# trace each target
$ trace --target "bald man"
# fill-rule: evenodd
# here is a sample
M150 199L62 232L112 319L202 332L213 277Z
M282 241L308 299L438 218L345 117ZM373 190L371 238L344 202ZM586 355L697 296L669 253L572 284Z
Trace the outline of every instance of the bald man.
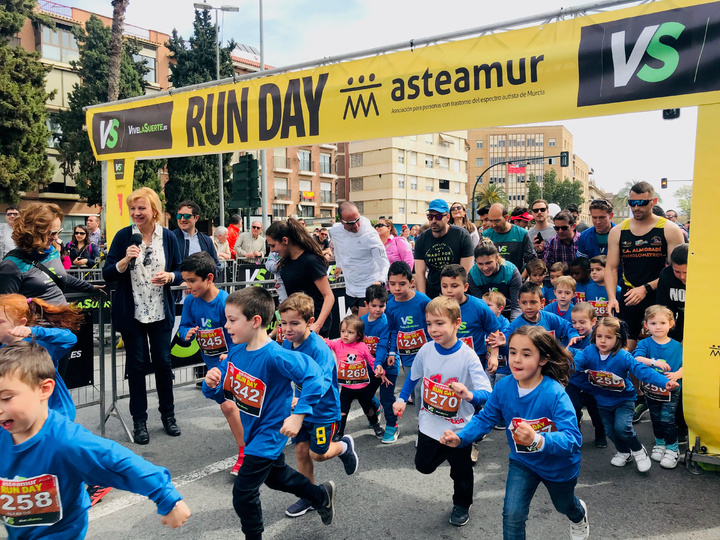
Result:
M526 230L510 223L507 209L504 205L497 203L491 206L488 216L491 227L483 232L483 236L489 238L496 246L500 255L505 259L513 263L522 274L527 262L537 257L532 241Z

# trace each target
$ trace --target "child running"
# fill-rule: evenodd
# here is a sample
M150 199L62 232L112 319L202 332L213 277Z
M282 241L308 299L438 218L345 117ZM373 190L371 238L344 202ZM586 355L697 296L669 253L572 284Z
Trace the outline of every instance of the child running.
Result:
M0 348L0 430L0 474L3 502L0 508L0 515L10 539L48 538L67 539L86 538L90 501L84 484L111 486L149 497L156 505L162 524L173 528L180 527L190 515L190 511L173 485L168 470L151 464L118 443L97 436L47 406L55 388L56 370L48 352L36 343L16 342Z
M652 384L661 389L672 390L680 386L677 382L666 378L653 369L639 362L626 350L622 349L623 343L620 321L611 315L599 319L592 333L592 345L575 354L575 371L584 371L590 384L591 391L596 399L606 435L615 445L617 452L611 460L613 466L622 467L634 458L638 471L645 472L651 468L652 463L644 447L639 440L632 425L632 419L637 395L629 376L632 372L639 380Z
M358 467L358 460L353 439L348 434L339 442L331 441L339 429L340 413L340 403L336 363L332 352L321 337L309 329L314 322L314 300L304 293L294 293L279 305L281 323L285 337L283 348L307 354L318 366L322 374L322 386L325 393L313 409L312 413L305 416L301 429L293 439L298 471L314 483L314 461L322 462L338 456L343 463L347 474L354 474ZM285 510L288 517L300 517L313 508L311 501L301 498Z
M549 278L550 286L544 285L543 284L542 291L547 304L549 304L556 301L556 298L554 288L557 278L567 274L568 268L566 263L562 262L556 262L550 266L548 274L549 274Z
M84 316L79 309L70 305L53 305L37 298L27 298L18 294L0 295L0 346L22 340L30 342L34 340L48 351L56 369L54 391L49 397L49 408L64 415L71 421L75 420L76 410L72 397L65 383L57 371L60 361L77 342L77 338L71 330L78 331Z
M419 413L419 430L415 460L416 469L423 474L431 474L446 460L450 465L450 475L454 483L453 506L450 516L450 524L460 527L468 523L473 494L473 472L470 446L460 449L451 448L440 443L442 434L462 429L472 418L475 408L485 403L490 395L491 389L477 354L456 337L461 323L461 308L453 298L439 297L432 300L425 309L429 334L433 341L424 345L418 353L398 399L393 406L396 415L401 416L405 409L407 400L418 382L422 381L422 406Z
M576 294L576 283L574 279L568 276L561 276L555 280L554 292L556 301L544 307L544 311L551 313L571 323L571 311L575 304L574 302Z
M645 324L651 336L641 340L633 352L636 360L664 374L669 380L680 384L683 374L682 360L683 350L681 343L669 337L669 333L674 325L675 321L672 311L665 306L654 305L647 308L645 312ZM678 430L675 418L681 391L680 387L670 391L652 384L641 383L650 414L655 440L655 444L651 452L651 459L660 463L661 467L669 469L675 468L679 459L678 438Z
M199 252L191 255L181 263L180 270L189 294L184 300L181 320L178 331L181 339L188 341L195 339L200 349L203 360L209 369L216 367L226 357L229 350L235 346L224 327L226 322L225 311L225 303L228 293L218 289L214 282L216 269L215 261L211 255L205 252ZM244 459L244 438L240 412L233 402L223 399L219 400L221 410L225 417L238 446L238 457L230 472L236 477Z
M503 313L506 307L506 299L504 295L498 291L488 291L483 295L482 299L488 306L495 315L498 321L499 327L499 331L504 334L506 333L510 323ZM491 358L487 358L487 363L488 367L486 371L490 380L492 386L494 387L497 368L501 366L507 367L507 359L498 346L497 364L493 365ZM496 349L491 348L491 351Z
M241 412L246 444L244 461L235 480L233 491L233 506L241 521L242 530L247 540L260 540L264 529L259 491L260 485L265 484L272 489L288 492L310 501L317 510L324 524L330 525L334 518L335 484L331 481L318 486L286 464L283 453L288 438L297 436L306 415L310 414L324 394L322 383L323 377L317 363L304 354L285 349L267 335L266 328L274 314L274 302L269 292L261 287L248 287L230 294L226 300L226 328L236 346L221 363L207 372L202 391L209 399L218 399L222 396L235 402ZM300 395L291 414L292 390L291 381L300 386Z
M567 516L571 522L571 538L575 540L588 539L589 531L586 504L575 495L574 490L579 476L581 437L572 405L562 386L567 383L572 363L572 356L559 345L553 336L542 327L524 326L517 329L510 338L509 357L513 377L498 381L484 408L459 432L447 429L439 441L446 446L465 448L491 431L496 424L508 424L507 439L510 449L509 466L503 512L503 534L505 539L524 539L530 504L536 490L541 482L545 485L557 511Z
M341 338L337 340L326 339L327 344L336 356L338 368L338 381L341 388L340 393L340 407L341 413L340 428L336 436L338 440L343 440L348 415L353 401L358 400L377 438L382 439L384 431L379 422L377 411L372 401L373 395L370 385L370 378L372 373L384 379L384 371L381 365L375 365L375 360L364 341L364 323L355 315L350 315L341 322L340 330Z

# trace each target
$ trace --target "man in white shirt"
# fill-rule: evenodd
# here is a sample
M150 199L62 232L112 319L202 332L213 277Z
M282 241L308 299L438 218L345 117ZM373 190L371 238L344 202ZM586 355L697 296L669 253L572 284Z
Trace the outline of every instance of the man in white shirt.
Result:
M20 211L18 205L9 205L5 212L6 223L0 224L0 261L9 252L16 247L12 238L13 226L15 222L20 216Z
M340 218L340 222L333 225L330 231L332 237L334 253L337 267L341 269L346 283L347 306L361 317L368 311L364 306L365 293L368 286L377 283L386 283L389 266L386 250L379 236L367 218L360 216L358 208L351 202L346 201L340 204L338 210Z
M260 234L262 230L262 224L258 221L251 223L251 231L240 234L235 244L234 249L238 258L258 258L264 256L265 250L265 237Z

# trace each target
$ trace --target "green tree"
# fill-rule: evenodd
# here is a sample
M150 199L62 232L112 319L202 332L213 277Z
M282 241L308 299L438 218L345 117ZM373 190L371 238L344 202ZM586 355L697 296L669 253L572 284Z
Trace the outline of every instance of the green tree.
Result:
M36 2L32 0L5 0L0 8L0 203L14 203L19 201L21 191L34 191L46 186L52 179L54 168L47 158L46 149L50 133L46 124L48 115L44 104L53 95L46 92L46 75L50 69L41 64L38 52L29 53L19 46L9 45L8 40L19 32L28 17L35 22L50 21L32 12Z
M569 204L574 204L581 206L584 201L583 195L583 186L581 182L577 181L570 181L568 178L556 184L552 201L559 205L562 209L566 208Z
M217 36L216 29L211 20L210 11L196 9L193 35L187 42L174 29L170 40L166 45L173 60L170 65L170 80L175 88L198 84L216 79L216 50ZM202 217L217 221L220 212L218 186L218 155L206 155L169 159L167 167L169 179L165 186L165 193L167 200L167 208L173 213L178 203L187 199L195 201L202 210ZM234 73L230 54L236 44L232 41L220 49L220 77L231 77ZM228 189L231 178L231 154L223 154L223 174L225 186L225 200L229 199Z
M692 194L693 190L692 185L683 185L674 192L674 196L678 201L678 205L684 214L687 214L688 220L690 219L692 202Z
M543 183L541 191L543 195L542 198L546 200L550 203L556 202L555 199L555 192L558 184L556 171L553 169L544 172L543 177Z
M535 175L531 173L529 176L528 190L527 193L526 202L528 206L532 204L533 201L544 198L542 191L536 180Z
M102 204L102 177L101 166L93 154L87 133L83 128L85 124L85 107L106 102L108 93L111 29L103 24L94 14L87 22L84 28L77 26L72 29L78 43L80 60L71 64L80 77L81 82L75 84L69 98L70 109L58 113L58 121L62 129L63 137L58 147L62 171L75 180L79 194L90 205ZM140 45L134 40L127 40L123 45L120 71L118 100L145 94L146 83L143 77L148 71L145 61L135 61L132 57L140 51ZM137 161L135 167L134 186L147 185L158 192L161 186L158 172L163 166L164 160Z
M508 204L508 199L506 194L503 189L496 184L489 184L480 186L476 195L476 200L478 204L478 208L482 208L497 203L501 203L507 206Z

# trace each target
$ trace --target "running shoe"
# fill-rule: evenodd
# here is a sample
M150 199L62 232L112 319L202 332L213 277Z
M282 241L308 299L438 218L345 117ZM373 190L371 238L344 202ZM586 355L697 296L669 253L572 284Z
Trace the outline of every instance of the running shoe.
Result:
M338 456L342 462L347 475L352 475L357 471L359 464L359 460L355 449L354 440L350 434L342 437L341 441L346 443L347 447L346 451Z
M467 524L469 520L469 509L458 505L454 505L450 517L449 522L453 525L457 527L463 526Z
M386 426L384 434L381 441L384 444L391 444L397 441L399 434L399 426L392 427L390 426Z
M375 435L378 439L382 439L384 435L385 431L382 427L379 422L371 426L373 430Z
M585 540L589 538L589 524L588 519L587 508L586 504L583 500L579 500L581 505L585 512L583 519L578 523L571 522L571 540Z
M632 458L631 454L627 453L617 452L611 460L611 465L618 467L622 467L626 465Z
M679 452L671 450L667 449L660 463L661 467L668 469L672 469L676 467L679 459Z
M644 447L642 447L640 451L632 452L632 456L636 463L637 468L639 472L646 472L652 467L652 462L649 457Z
M632 421L633 424L637 423L645 416L649 413L649 410L647 404L643 402L644 403L640 403L635 407L633 416Z
M666 450L666 446L662 445L656 445L652 448L650 456L652 460L657 462L661 462L665 454Z
M325 505L317 509L318 512L324 525L330 525L333 521L335 513L334 504L334 497L336 488L334 482L330 481L321 485L325 492L327 499Z

